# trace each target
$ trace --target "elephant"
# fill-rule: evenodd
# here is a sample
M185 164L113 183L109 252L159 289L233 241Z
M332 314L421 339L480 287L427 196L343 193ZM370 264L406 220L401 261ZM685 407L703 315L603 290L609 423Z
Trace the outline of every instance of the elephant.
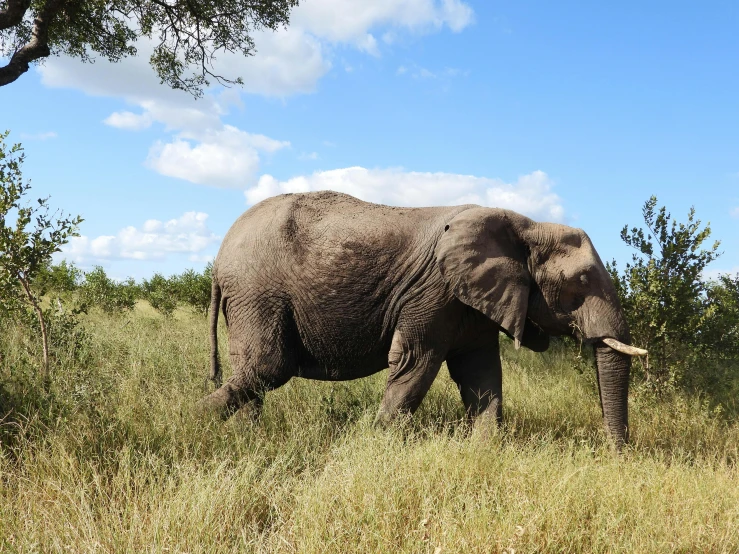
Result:
M445 361L470 421L485 416L502 421L502 377L499 343L500 331L512 338L517 349L523 346L538 352L548 349L550 336L572 336L594 347L601 404L606 433L619 448L628 441L628 393L631 356L646 353L631 346L628 326L612 281L585 231L556 223L543 223L506 209L468 205L448 207L405 208L369 203L342 193L323 191L277 195L258 203L242 214L227 232L212 267L212 294L209 327L211 345L210 376L218 388L203 399L203 405L227 418L248 402L259 411L265 393L287 383L294 376L317 380L340 381L364 377L389 368L385 390L375 422L384 426L401 414L412 414L419 406ZM229 334L229 354L234 374L222 384L218 352L217 331L219 312L223 313Z

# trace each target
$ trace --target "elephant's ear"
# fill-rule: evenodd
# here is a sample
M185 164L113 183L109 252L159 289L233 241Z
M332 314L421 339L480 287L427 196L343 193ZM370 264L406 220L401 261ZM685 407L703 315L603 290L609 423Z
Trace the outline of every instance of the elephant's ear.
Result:
M523 343L531 278L527 266L527 248L516 232L523 217L505 210L486 208L472 208L459 214L446 225L444 234L439 240L436 252L437 262L443 277L459 300L483 313L499 325L514 339L517 348Z

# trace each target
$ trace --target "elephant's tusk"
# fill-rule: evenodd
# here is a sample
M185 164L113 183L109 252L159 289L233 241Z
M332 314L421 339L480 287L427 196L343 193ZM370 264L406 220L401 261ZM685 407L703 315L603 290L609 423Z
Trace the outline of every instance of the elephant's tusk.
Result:
M615 339L611 338L604 338L600 340L606 344L606 345L615 350L624 354L631 356L646 356L649 351L642 349L632 346L626 345Z

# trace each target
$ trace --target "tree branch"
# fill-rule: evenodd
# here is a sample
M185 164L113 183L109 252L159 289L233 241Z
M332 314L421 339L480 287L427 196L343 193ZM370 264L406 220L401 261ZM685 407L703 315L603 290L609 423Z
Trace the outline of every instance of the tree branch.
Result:
M9 0L6 9L0 11L0 31L16 26L21 22L25 13L30 6L32 0Z
M23 73L28 71L30 63L36 60L50 55L50 49L48 45L48 30L53 20L64 5L65 0L47 0L43 7L34 20L31 40L25 45L14 53L7 65L0 68L0 87L16 81ZM10 0L7 9L0 13L0 25L3 21L3 16L7 20L15 15L26 0ZM24 11L19 17L22 19Z
M43 353L43 373L44 383L48 385L50 376L49 369L49 357L48 336L48 332L42 309L41 308L34 294L31 290L27 275L18 274L18 278L21 283L26 294L29 302L32 306L36 314L41 329Z

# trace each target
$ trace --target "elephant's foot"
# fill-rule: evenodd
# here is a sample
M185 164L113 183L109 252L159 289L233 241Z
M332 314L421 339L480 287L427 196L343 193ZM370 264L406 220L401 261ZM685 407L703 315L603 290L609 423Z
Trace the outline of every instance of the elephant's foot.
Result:
M471 424L472 432L479 437L486 439L499 432L503 425L502 405L494 400L483 412L474 417L470 417L468 420Z
M410 421L412 414L409 410L388 410L382 406L381 406L377 413L373 423L373 426L378 429L387 429L397 424Z
M391 424L393 417L381 408L377 413L373 423L373 427L379 429L385 429Z
M203 398L197 403L196 408L197 413L204 416L217 417L224 420L228 418L233 412L227 409L223 394L219 394L220 388L214 392L208 395Z
M202 413L209 413L217 416L224 420L230 417L251 400L255 399L257 395L247 390L234 387L230 382L222 386L201 400L198 405L198 410Z

